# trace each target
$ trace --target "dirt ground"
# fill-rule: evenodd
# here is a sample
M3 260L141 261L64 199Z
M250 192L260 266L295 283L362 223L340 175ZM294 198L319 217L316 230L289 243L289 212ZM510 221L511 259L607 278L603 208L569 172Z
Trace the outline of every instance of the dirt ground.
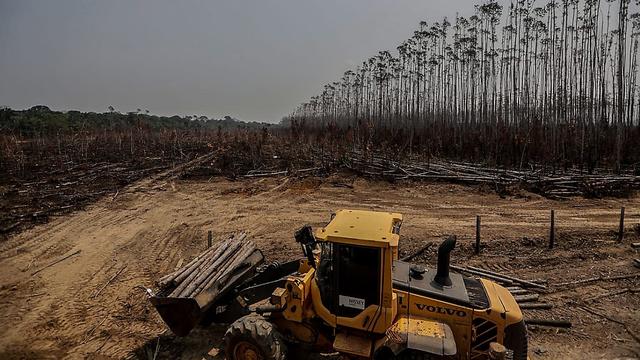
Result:
M532 359L604 359L640 357L640 345L631 334L640 334L640 294L632 291L605 297L589 302L587 298L626 288L633 290L640 288L640 277L615 281L599 281L580 286L553 287L559 283L602 275L609 276L640 273L631 260L640 256L629 244L640 240L640 196L626 199L577 199L553 201L523 192L503 199L489 190L455 185L375 182L343 176L322 179L267 179L232 181L219 178L201 181L139 182L117 196L108 196L81 211L55 218L50 222L11 236L0 244L0 359L98 359L145 358L172 359L221 359L217 350L224 328L216 326L197 330L185 338L176 338L170 334L147 300L144 287L152 287L154 281L205 248L207 229L221 237L240 230L247 230L269 260L283 260L300 256L292 235L295 230L306 223L317 227L327 222L332 211L342 208L370 209L399 212L405 215L401 236L401 256L411 253L429 242L437 243L448 234L458 235L459 245L453 254L452 263L476 265L529 279L547 279L551 289L540 298L555 305L551 311L527 311L528 318L568 319L573 323L572 329L530 328L530 351ZM482 215L483 250L480 256L473 255L475 214ZM557 237L555 250L547 249L549 209L556 209ZM626 231L624 244L615 242L620 208L626 206ZM414 262L434 263L435 245ZM586 305L611 319L587 312L578 305ZM71 254L76 254L47 268L56 260Z

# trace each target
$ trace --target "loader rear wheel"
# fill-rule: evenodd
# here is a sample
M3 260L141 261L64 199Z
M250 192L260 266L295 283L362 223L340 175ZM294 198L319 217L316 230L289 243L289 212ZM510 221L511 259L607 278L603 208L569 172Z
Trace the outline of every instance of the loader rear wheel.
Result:
M235 321L228 329L225 334L225 350L226 358L230 360L282 360L286 359L286 346L282 337L278 332L274 325L262 316L255 314L250 314Z

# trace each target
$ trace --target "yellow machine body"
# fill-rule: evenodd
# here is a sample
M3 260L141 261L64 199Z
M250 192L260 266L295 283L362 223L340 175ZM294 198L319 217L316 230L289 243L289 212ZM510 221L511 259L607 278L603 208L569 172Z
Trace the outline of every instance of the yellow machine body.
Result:
M315 231L315 237L321 249L314 256L317 267L308 260L302 260L298 272L288 277L284 287L275 290L270 300L271 305L282 306L284 311L271 313L272 320L284 334L320 351L337 351L359 358L385 358L385 354L396 355L407 349L434 354L449 359L480 359L489 357L490 343L505 344L507 327L524 327L522 314L510 291L489 280L463 278L458 274L452 274L452 288L441 287L428 280L436 270L430 269L413 279L409 265L398 260L399 229L402 223L402 214L353 210L340 210L326 226ZM342 272L340 262L355 254L373 254L366 259L348 259L356 263L350 275ZM376 288L378 298L363 296L343 296L343 290L354 292L359 288L368 295L369 288ZM335 260L330 269L323 269L323 258L331 255ZM339 278L328 285L323 285L324 278ZM372 270L369 274L364 267L370 263ZM523 356L513 358L526 359L526 342ZM318 331L319 322L326 331ZM330 296L326 292L339 292ZM363 265L359 261L369 262Z

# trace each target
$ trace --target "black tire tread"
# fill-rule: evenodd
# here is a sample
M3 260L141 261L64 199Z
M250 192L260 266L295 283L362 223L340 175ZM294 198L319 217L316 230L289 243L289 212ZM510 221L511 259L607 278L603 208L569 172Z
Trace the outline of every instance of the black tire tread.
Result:
M278 332L274 325L265 318L257 314L249 314L235 321L227 330L224 337L225 343L225 353L228 360L237 360L232 358L233 349L238 341L242 340L250 342L257 346L263 353L266 360L286 360L286 346L282 337Z

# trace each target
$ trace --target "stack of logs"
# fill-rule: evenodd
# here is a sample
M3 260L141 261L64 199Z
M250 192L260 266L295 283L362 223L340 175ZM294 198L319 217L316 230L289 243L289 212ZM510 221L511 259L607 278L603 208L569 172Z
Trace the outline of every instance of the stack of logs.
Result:
M297 176L324 175L343 168L365 177L393 180L416 180L441 181L475 185L487 185L499 192L508 192L509 187L522 188L549 198L565 198L575 196L625 196L631 191L640 189L640 177L631 172L616 174L607 169L598 168L589 173L574 169L560 169L550 168L539 165L534 168L512 169L500 168L473 163L435 159L427 161L413 160L393 160L381 154L364 154L358 151L336 155L325 153L314 154L306 163L310 167L298 169L288 169L275 167L265 168L260 166L245 173L244 178L283 176Z
M246 241L246 233L240 233L229 238L211 247L184 266L172 273L165 276L158 281L157 285L162 289L170 292L168 297L191 298L195 297L218 282L223 280L226 276L242 265L249 256L254 252L256 248L254 243L250 241Z
M427 162L407 161L399 162L380 156L371 155L367 157L355 153L345 161L346 167L365 176L389 178L394 180L409 179L445 181L451 181L466 184L488 184L497 188L518 185L536 193L552 198L558 198L576 196L619 196L627 194L629 190L640 189L640 177L633 174L615 174L599 168L597 173L591 174L568 170L564 172L557 173L553 172L549 173L549 169L540 168L536 170L530 169L517 170L488 167L473 163L448 161L436 159Z

